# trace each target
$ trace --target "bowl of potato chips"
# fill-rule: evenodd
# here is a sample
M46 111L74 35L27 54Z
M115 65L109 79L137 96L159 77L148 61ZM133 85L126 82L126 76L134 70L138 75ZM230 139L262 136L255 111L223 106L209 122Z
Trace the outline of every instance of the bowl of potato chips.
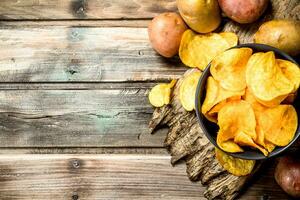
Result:
M212 60L203 73L197 85L195 108L199 120L200 126L211 143L221 150L235 157L245 159L258 160L270 158L281 153L287 149L296 141L300 134L299 125L299 98L296 94L300 84L300 70L299 66L293 58L280 50L270 46L259 44L243 44L231 48L220 54Z

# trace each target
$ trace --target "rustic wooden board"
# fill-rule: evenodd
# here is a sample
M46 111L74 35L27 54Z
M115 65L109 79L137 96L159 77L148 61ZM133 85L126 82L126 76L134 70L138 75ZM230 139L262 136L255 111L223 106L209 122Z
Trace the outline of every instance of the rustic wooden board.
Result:
M126 0L128 1L120 0L17 0L1 0L0 13L0 19L12 20L15 19L65 19L123 19L150 18L162 12L177 10L175 0L157 0L153 1L145 0Z
M0 155L0 198L3 199L131 199L203 199L203 192L204 188L198 183L193 183L189 181L185 174L185 166L181 164L173 168L169 163L170 156L158 155ZM264 196L273 199L285 199L287 198L276 185L272 176L272 171L266 171L264 175L259 177L252 187L239 199L258 199Z
M37 27L33 28L4 26L0 30L0 39L1 43L0 52L0 82L106 82L164 80L179 77L186 69L177 59L167 60L158 55L150 46L146 28L109 28L87 27Z
M53 155L24 155L6 156L0 156L0 199L86 199L172 199L188 197L188 199L202 199L202 189L200 184L190 182L184 173L185 169L184 164L173 169L169 163L169 156L153 155Z
M2 90L0 93L0 147L161 147L167 130L160 131L157 135L153 136L149 135L148 123L154 110L148 102L148 96L149 89L154 84L140 83L135 83L128 87L127 84L108 84L102 88L88 90L77 88L77 90L67 89L58 90L52 89L48 90L38 89L29 90L19 89Z

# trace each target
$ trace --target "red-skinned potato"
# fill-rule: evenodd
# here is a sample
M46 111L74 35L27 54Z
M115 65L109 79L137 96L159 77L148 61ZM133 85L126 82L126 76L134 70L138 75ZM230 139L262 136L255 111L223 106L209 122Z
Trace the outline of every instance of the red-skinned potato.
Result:
M300 158L296 155L293 156L291 155L280 158L275 170L275 180L286 193L296 198L300 198Z
M180 46L181 38L187 27L182 19L179 14L170 12L166 13L164 13L157 16L151 21L148 27L148 33L151 45L159 54L165 57L171 57L177 54Z
M218 0L220 6L222 10L226 15L226 16L239 23L245 24L246 23L251 23L257 20L263 13L266 9L268 4L268 0Z

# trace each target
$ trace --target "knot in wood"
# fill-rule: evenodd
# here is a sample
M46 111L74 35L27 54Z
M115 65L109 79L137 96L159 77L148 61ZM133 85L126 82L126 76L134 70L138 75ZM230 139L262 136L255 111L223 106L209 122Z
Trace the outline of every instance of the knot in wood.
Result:
M80 166L80 161L78 160L74 160L73 159L72 164L74 168L79 168Z
M75 194L73 195L72 196L72 200L78 200L79 198L80 197L76 194Z

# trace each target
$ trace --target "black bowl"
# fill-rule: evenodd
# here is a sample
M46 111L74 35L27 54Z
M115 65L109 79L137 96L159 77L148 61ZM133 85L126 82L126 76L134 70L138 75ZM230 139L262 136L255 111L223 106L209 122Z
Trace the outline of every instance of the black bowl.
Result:
M219 129L217 125L207 120L201 112L201 106L203 102L205 97L205 93L206 83L208 76L210 76L210 63L204 71L199 81L197 86L195 104L197 117L199 121L201 127L204 133L212 144L216 147L220 149L216 142L216 138L218 129ZM283 147L278 147L270 153L267 157L257 150L255 150L248 148L244 148L245 151L240 153L228 153L231 155L238 158L256 160L261 160L273 157L281 153L289 148L297 139L300 135L299 124L300 114L299 107L300 101L299 94L293 104L296 109L298 117L298 127L295 135L293 140L287 145ZM244 44L242 45L238 45L231 48L236 48L247 47L251 48L255 52L263 52L272 51L276 54L276 58L280 58L288 60L295 63L299 66L299 64L291 57L285 53L278 49L267 45L259 44Z

